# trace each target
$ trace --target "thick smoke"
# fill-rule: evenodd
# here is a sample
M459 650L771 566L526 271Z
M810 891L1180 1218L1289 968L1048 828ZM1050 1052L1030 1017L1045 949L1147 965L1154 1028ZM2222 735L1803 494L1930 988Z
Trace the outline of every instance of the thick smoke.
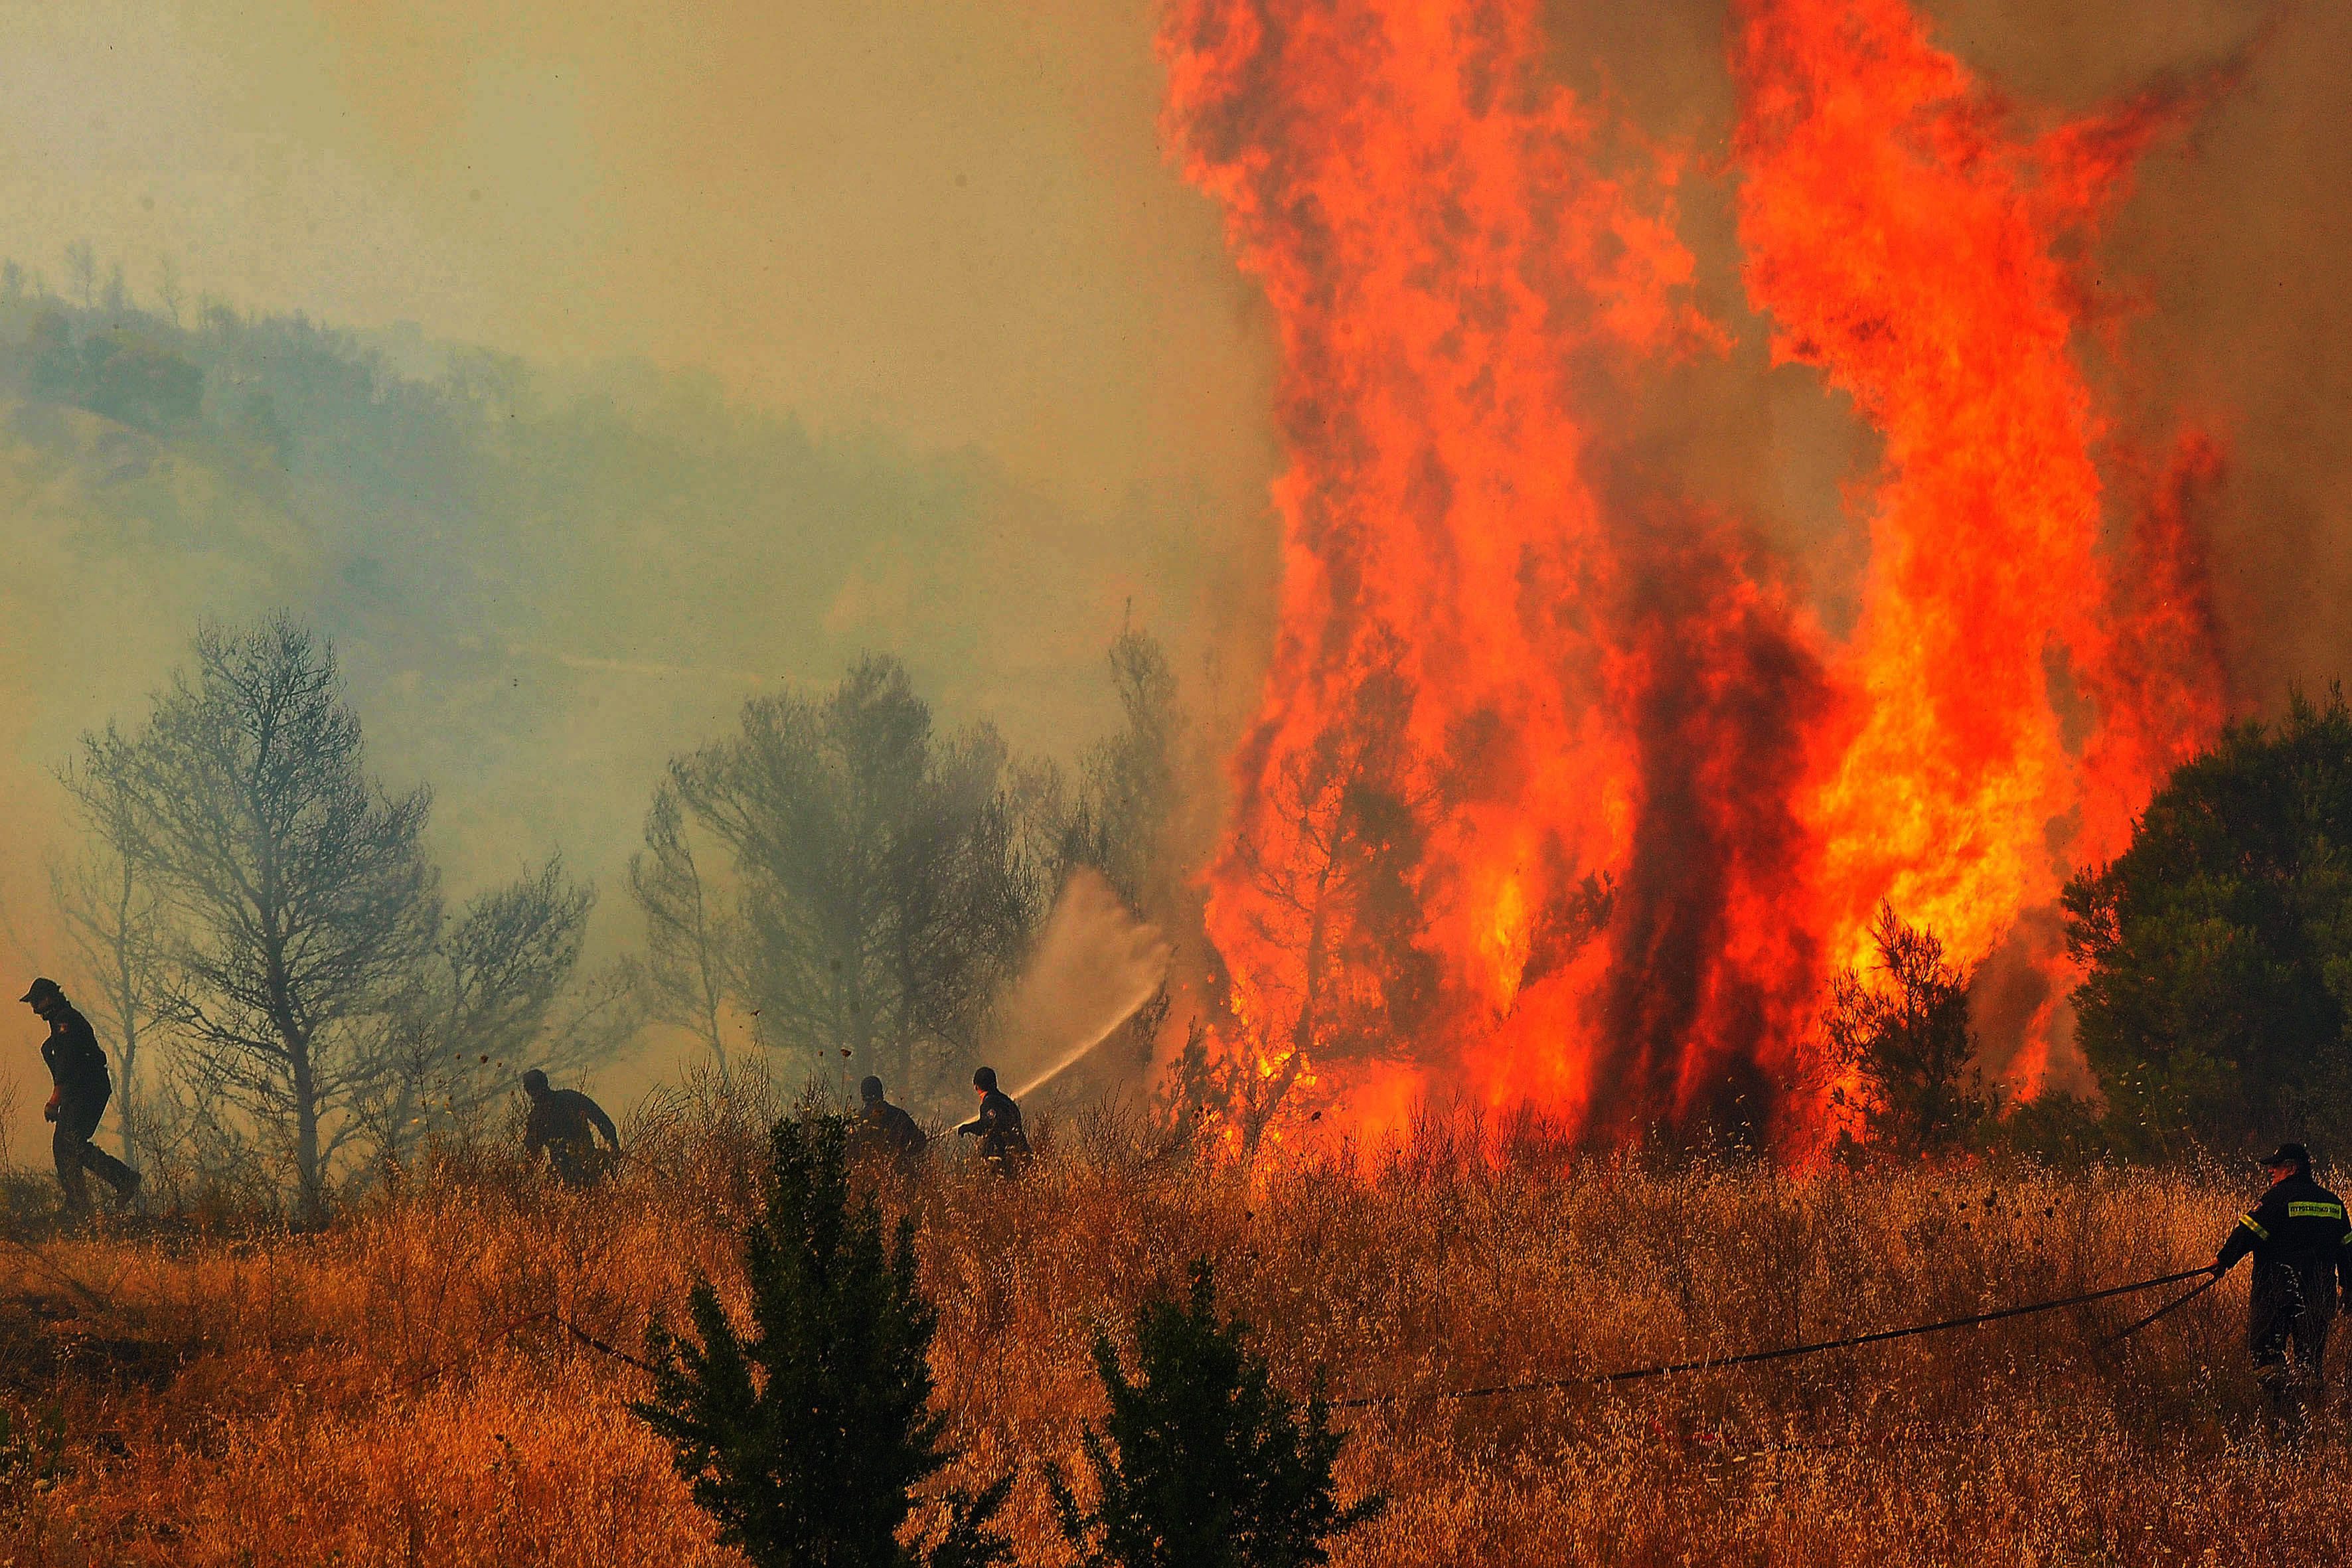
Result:
M436 464L387 385L381 443L310 438L270 480L98 419L11 406L0 489L13 529L0 656L0 885L12 963L47 964L44 862L61 835L50 770L84 728L134 712L201 616L292 603L339 638L384 773L438 784L450 859L487 879L554 846L610 882L661 758L720 726L739 698L784 679L825 680L860 647L897 647L955 711L994 713L1024 747L1056 750L1105 720L1093 666L1126 601L1182 648L1223 655L1196 705L1210 753L1254 714L1278 579L1266 485L1277 465L1274 321L1221 240L1221 213L1162 161L1152 0L973 6L940 2L887 7L716 6L688 30L542 4L458 10L28 7L0 24L0 247L67 290L64 246L88 236L146 310L162 311L167 255L192 321L202 295L354 325L420 382L446 368L429 339L478 340L564 365L639 356L666 369L551 377L516 421L529 447L469 493L394 481ZM2204 552L2232 710L2257 710L2339 675L2352 604L2350 293L2352 151L2335 132L2352 10L2210 0L1930 0L1937 40L2013 99L2027 122L2080 112L2233 57L2269 23L2240 88L2150 154L2082 274L2103 306L2077 347L2112 415L2099 450L2119 542L2190 422L2213 432L2215 462L2179 495ZM1871 430L1805 366L1772 367L1739 275L1727 8L1713 0L1629 6L1553 0L1542 16L1543 71L1682 156L1674 232L1693 261L1686 298L1725 339L1617 389L1616 452L1769 547L1749 575L1811 609L1830 644L1853 631L1868 552L1847 502L1881 458ZM1684 762L1783 766L1788 741L1736 694L1677 683L1668 659L1650 692L1642 768L1664 803ZM1714 859L1705 876L1621 889L1651 975L1713 929L1706 890L1740 871ZM1801 688L1806 627L1783 635L1756 608L1747 643L1759 688ZM1626 993L1628 1038L1664 1039L1704 996ZM1721 599L1705 562L1693 583L1659 588L1654 626ZM1989 976L1989 1020L2040 1016L2050 998ZM1720 824L1696 813L1688 843L1771 841L1770 823ZM1736 719L1702 755L1673 742L1699 712Z

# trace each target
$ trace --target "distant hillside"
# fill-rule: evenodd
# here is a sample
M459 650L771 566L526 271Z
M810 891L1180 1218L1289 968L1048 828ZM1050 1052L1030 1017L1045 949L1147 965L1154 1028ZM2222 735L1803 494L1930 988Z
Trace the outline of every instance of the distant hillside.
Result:
M1137 571L1118 542L1073 526L975 454L919 455L879 435L831 437L727 403L712 384L634 367L559 380L510 358L397 333L369 340L297 317L249 317L213 304L171 316L96 289L88 304L32 289L16 267L0 269L0 506L10 537L0 732L21 802L45 799L38 782L83 730L124 711L163 676L196 620L289 604L337 639L383 770L440 789L439 832L455 860L497 873L552 845L609 883L664 758L725 722L742 698L780 679L830 681L860 648L898 651L950 716L991 712L1024 746L1055 751L1103 727L1100 661ZM36 829L20 807L0 868L20 889Z

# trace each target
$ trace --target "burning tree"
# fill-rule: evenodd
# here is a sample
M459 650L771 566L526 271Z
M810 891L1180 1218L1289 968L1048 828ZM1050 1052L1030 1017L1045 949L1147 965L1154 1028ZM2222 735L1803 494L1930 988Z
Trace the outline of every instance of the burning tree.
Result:
M1284 1100L1321 1056L1374 1055L1410 1037L1426 1017L1439 981L1433 959L1417 946L1423 916L1415 878L1424 847L1423 816L1438 794L1406 732L1412 689L1391 664L1365 674L1342 716L1284 759L1249 830L1236 837L1222 876L1241 878L1255 894L1241 916L1255 964L1233 985L1233 1007L1244 1037L1225 1085L1245 1151L1252 1151Z
M1882 905L1871 931L1879 963L1874 976L1852 968L1836 977L1824 1026L1830 1066L1861 1086L1858 1110L1872 1145L1902 1153L1937 1152L1962 1142L1981 1122L1990 1108L1974 1080L1978 1045L1969 1019L1970 975L1948 962L1944 945L1931 931L1904 923L1889 906Z
M2147 92L2105 116L2029 128L1902 5L1742 0L1733 9L1742 279L1780 363L1811 366L1884 440L1879 468L1852 487L1873 550L1853 634L1835 647L1738 522L1691 501L1649 420L1666 366L1722 349L1730 331L1701 312L1675 205L1679 170L1561 81L1539 0L1328 0L1269 15L1253 0L1174 0L1163 24L1171 131L1188 178L1221 204L1236 261L1262 286L1284 354L1277 410L1290 462L1274 494L1285 531L1280 622L1262 710L1237 752L1232 840L1211 877L1210 927L1274 1085L1301 1041L1350 1032L1357 906L1392 859L1424 906L1397 999L1433 994L1420 1027L1481 1099L1528 1099L1602 1136L1704 1122L1804 1137L1812 1107L1780 1099L1814 1030L1826 955L1849 952L1885 898L1929 923L1964 968L2059 893L2063 856L2105 854L2166 763L2220 710L2211 642L2193 615L2195 563L2162 507L2130 532L2164 589L2142 596L2102 542L2101 392L2074 358L2086 298L2076 259L2143 151L2194 107L2194 94ZM1492 726L1495 765L1404 833L1356 808L1332 749L1360 670L1386 658L1415 693L1410 735L1434 755L1466 726ZM1613 879L1607 960L1530 967L1539 921L1601 874ZM1371 787L1405 798L1407 775L1373 768Z

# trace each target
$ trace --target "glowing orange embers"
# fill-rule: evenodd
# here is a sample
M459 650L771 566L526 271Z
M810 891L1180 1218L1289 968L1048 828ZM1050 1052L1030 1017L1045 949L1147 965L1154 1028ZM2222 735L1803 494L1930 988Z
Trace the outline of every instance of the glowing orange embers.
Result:
M1223 203L1240 262L1263 283L1282 334L1281 425L1293 461L1276 490L1287 541L1279 626L1263 709L1234 759L1235 818L1211 877L1210 931L1233 982L1228 1052L1247 1053L1255 1079L1392 1125L1408 1091L1533 1102L1605 1137L1705 1118L1799 1141L1819 1125L1804 1059L1829 964L1847 961L1881 896L1973 960L2055 890L2071 824L2111 848L2156 774L2220 712L2179 507L2152 509L2141 536L2168 590L2147 611L2120 609L2100 559L2095 413L2068 351L2076 311L2057 242L2087 221L2158 119L2151 109L2026 142L1895 0L1757 0L1742 11L1738 173L1749 289L1774 322L1776 354L1818 365L1886 436L1864 617L1850 649L1828 649L1737 525L1695 509L1621 450L1630 376L1664 356L1717 351L1724 339L1686 298L1694 261L1675 233L1677 164L1547 78L1535 0L1171 0L1161 44L1172 79L1169 125L1192 179ZM2072 742L2051 687L2055 661L2094 722Z

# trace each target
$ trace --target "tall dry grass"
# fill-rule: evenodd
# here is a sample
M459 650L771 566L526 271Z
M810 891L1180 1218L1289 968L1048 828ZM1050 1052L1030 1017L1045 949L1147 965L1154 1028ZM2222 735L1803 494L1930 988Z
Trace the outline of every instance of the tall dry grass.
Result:
M940 1317L938 1386L973 1471L1027 1467L1012 1514L1024 1563L1061 1563L1034 1465L1074 1457L1079 1422L1099 1410L1087 1345L1204 1256L1290 1386L1400 1396L1345 1415L1344 1489L1387 1492L1389 1515L1339 1545L1339 1564L2030 1563L2352 1562L2347 1439L2331 1416L2298 1451L2261 1437L2241 1340L2244 1274L2116 1351L2097 1343L2153 1298L1742 1371L1460 1403L1445 1389L1759 1348L2063 1294L2203 1262L2243 1201L2245 1184L2212 1173L1968 1168L1796 1176L1703 1159L1670 1168L1574 1160L1549 1141L1457 1123L1424 1128L1411 1149L1378 1159L1293 1161L1246 1184L1099 1116L1063 1121L1018 1184L946 1164L908 1195ZM551 1187L495 1150L453 1150L307 1236L243 1221L0 1244L6 1485L0 1559L21 1564L714 1564L730 1562L627 1406L642 1378L551 1327L550 1313L627 1350L698 1272L734 1279L730 1227L752 1205L764 1106L708 1096L638 1117L620 1176L585 1195Z

